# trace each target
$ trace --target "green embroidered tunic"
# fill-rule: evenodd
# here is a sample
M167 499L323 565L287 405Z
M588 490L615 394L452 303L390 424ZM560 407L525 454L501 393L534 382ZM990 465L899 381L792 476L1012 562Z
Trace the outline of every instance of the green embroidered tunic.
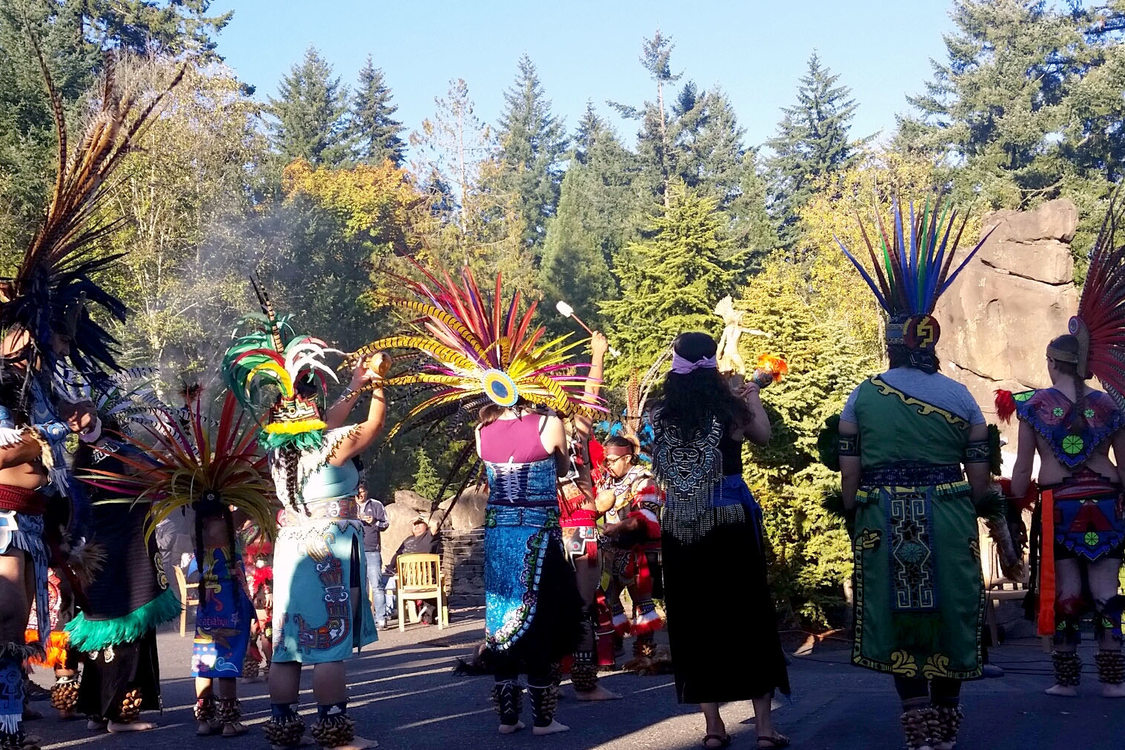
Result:
M854 396L854 418L859 427L862 478L857 500L853 545L855 568L855 636L852 662L864 667L906 677L971 679L981 676L980 639L984 600L976 512L960 466L971 426L968 419L927 401L924 394L902 392L877 375L859 386Z

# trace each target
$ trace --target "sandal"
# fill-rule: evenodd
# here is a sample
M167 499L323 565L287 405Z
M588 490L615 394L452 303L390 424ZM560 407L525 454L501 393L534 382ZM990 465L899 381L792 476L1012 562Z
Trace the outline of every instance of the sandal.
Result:
M757 738L757 747L761 750L773 750L779 748L784 748L790 746L790 740L787 736L777 733L772 736L762 736Z
M728 747L731 743L731 736L726 733L722 734L705 734L702 741L702 747L714 750ZM707 744L712 742L716 742L719 744Z

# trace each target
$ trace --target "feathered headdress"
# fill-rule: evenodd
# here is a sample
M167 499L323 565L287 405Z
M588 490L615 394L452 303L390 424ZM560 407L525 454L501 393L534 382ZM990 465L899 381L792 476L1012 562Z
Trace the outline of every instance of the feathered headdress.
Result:
M226 352L221 367L227 386L247 409L254 411L258 406L263 386L273 386L279 391L277 402L270 408L269 421L263 428L261 437L264 446L271 450L291 445L303 450L320 448L326 426L319 416L315 395L325 390L328 378L337 380L335 372L323 362L328 353L343 354L338 350L329 348L324 341L309 336L292 335L287 316L278 319L267 294L255 282L254 286L263 314L249 316L242 322L251 324L255 329L236 338Z
M69 154L63 107L41 55L36 47L51 102L58 139L58 171L46 215L12 278L0 284L0 322L9 361L24 360L46 372L53 372L57 357L52 346L52 335L64 336L70 344L68 357L75 369L85 372L101 367L116 369L113 354L114 338L88 314L88 304L96 304L117 320L125 320L125 304L90 278L120 256L97 256L95 245L119 227L121 220L105 220L101 210L109 191L109 178L154 119L163 97L182 79L183 68L167 87L144 102L146 92L140 87L118 86L112 63L107 66L100 96L100 109L93 115L73 154Z
M837 237L837 244L859 272L889 317L886 334L888 344L902 344L913 350L932 349L941 331L931 315L938 299L987 240L987 233L951 273L956 253L968 216L957 222L957 211L949 200L943 203L940 195L926 202L918 214L911 201L906 222L897 195L892 200L892 232L889 236L880 213L876 210L877 242L873 244L861 220L859 226L868 251L875 277L871 276L861 263Z
M388 337L368 344L349 356L349 362L381 350L406 350L415 356L396 357L396 362L422 362L422 370L390 376L381 382L385 386L419 384L433 391L387 434L389 439L406 425L417 426L445 419L456 413L471 414L489 402L508 407L521 401L550 408L564 416L580 413L592 416L602 410L601 401L582 392L587 380L568 358L584 341L568 341L569 335L544 342L545 328L530 326L537 304L534 300L524 311L518 290L505 303L499 273L491 295L482 294L470 269L463 269L458 286L446 272L433 273L419 267L426 281L420 282L404 278L397 279L415 298L396 298L389 303L416 316L413 333Z
M1095 375L1120 408L1125 409L1125 244L1116 246L1116 226L1123 216L1119 190L1112 197L1100 231L1090 255L1090 263L1077 312L1069 321L1069 332L1078 339L1079 349L1076 365L1079 375L1085 379ZM1065 359L1065 353L1048 351L1058 359Z
M116 454L126 467L127 473L117 473L95 468L87 469L78 477L90 484L124 496L153 502L147 521L147 533L151 534L155 526L177 511L190 506L206 510L232 507L245 513L271 539L275 526L274 489L265 458L257 452L254 425L244 423L235 395L228 393L224 400L218 421L214 422L204 417L198 395L185 406L186 420L178 411L168 414L157 425L145 425L145 436L120 436L133 451L121 451Z

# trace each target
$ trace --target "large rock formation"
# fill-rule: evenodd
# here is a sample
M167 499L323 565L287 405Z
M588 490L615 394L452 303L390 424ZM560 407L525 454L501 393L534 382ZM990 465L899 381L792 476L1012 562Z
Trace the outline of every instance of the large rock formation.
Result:
M1069 245L1077 224L1077 209L1069 200L1053 200L1030 212L1000 211L985 216L981 235L989 234L985 244L938 303L935 315L942 329L939 353L943 361L943 371L966 385L981 406L989 422L995 422L994 391L999 388L1014 390L1049 386L1045 366L1045 347L1052 338L1066 332L1068 320L1076 312L1079 293L1073 281L1073 264ZM1015 448L1015 425L1001 426L1011 448Z

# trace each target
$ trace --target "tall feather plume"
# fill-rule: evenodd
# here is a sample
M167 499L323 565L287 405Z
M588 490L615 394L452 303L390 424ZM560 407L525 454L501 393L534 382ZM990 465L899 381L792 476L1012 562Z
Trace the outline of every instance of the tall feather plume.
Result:
M125 464L125 472L88 468L77 477L91 485L153 503L146 525L146 534L151 535L156 526L177 511L200 501L217 502L245 512L266 537L272 539L275 527L274 487L265 457L257 451L256 428L252 421L244 420L233 394L227 392L217 422L204 416L198 395L185 405L185 411L166 414L158 423L146 426L145 434L137 437L126 435L120 437L135 450L118 452L118 458Z
M1097 239L1090 254L1090 262L1076 317L1071 320L1071 333L1088 337L1086 370L1098 379L1120 408L1125 409L1125 243L1118 245L1116 231L1125 211L1121 197L1121 188L1117 188L1112 196Z
M113 59L107 63L101 90L100 108L93 113L72 154L68 153L69 143L62 104L36 39L31 40L41 67L58 136L58 170L46 214L8 286L0 312L0 328L26 331L30 337L31 357L44 357L44 370L52 370L54 356L48 343L53 333L65 333L72 340L70 360L77 369L87 371L103 367L116 369L113 351L115 341L108 331L89 316L86 304L98 305L113 318L124 320L126 309L122 302L91 279L120 256L97 256L96 244L118 228L121 220L105 219L102 211L111 187L110 178L153 121L167 93L183 79L183 67L163 90L151 94L138 86L119 85Z
M877 250L863 222L859 221L861 237L867 249L874 277L838 237L834 238L840 248L872 291L880 305L891 317L925 315L932 314L937 300L980 249L994 229L990 231L954 266L956 251L968 218L964 216L958 224L958 212L938 194L923 204L921 211L916 211L914 203L909 203L906 218L897 195L892 198L891 215L891 230L889 234L881 212L875 211L876 238L881 242ZM950 242L950 235L956 226L956 233Z
M545 328L531 326L536 305L534 301L525 308L518 292L505 302L499 274L486 295L469 269L463 269L456 283L446 270L431 270L415 264L423 281L395 275L394 280L412 295L388 301L407 314L409 332L380 339L358 349L347 357L343 366L353 364L361 357L383 349L393 352L398 370L383 381L383 386L425 387L423 400L412 408L405 418L388 432L388 439L405 430L425 426L467 413L467 405L478 407L486 402L486 374L495 370L509 378L523 400L567 414L604 412L601 401L582 392L588 378L576 372L576 365L570 361L584 341L572 341L566 336L545 341ZM404 355L414 357L410 371L402 371Z

